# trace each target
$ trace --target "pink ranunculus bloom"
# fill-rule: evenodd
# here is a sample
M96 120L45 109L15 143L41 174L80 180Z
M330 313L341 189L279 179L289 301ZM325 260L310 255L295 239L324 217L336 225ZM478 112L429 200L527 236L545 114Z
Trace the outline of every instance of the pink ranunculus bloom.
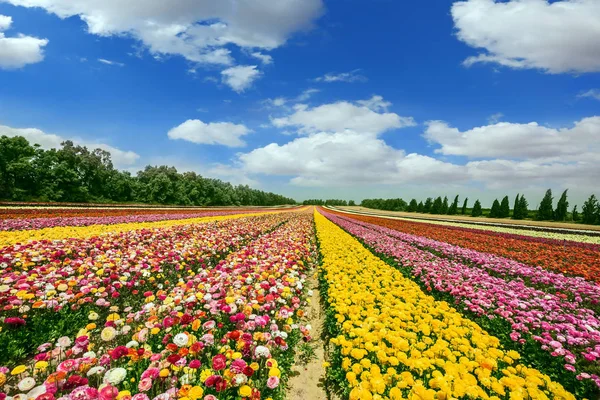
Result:
M102 400L114 400L118 395L119 391L116 387L109 385L107 385L100 390L99 395L99 399Z
M152 385L153 382L151 378L147 377L142 379L141 379L138 385L138 389L142 392L145 392L151 389Z
M279 386L280 379L279 378L275 376L272 376L268 378L267 383L267 387L271 389L274 389Z

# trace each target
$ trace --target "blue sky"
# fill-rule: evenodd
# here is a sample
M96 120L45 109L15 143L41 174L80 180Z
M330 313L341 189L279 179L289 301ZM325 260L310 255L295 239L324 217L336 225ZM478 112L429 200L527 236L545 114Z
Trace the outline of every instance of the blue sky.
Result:
M256 0L188 1L134 0L123 6L119 0L0 0L0 134L23 135L50 148L66 138L111 150L118 168L136 171L148 164L167 164L236 183L242 183L302 199L318 197L348 198L453 196L458 193L490 203L496 197L524 192L533 204L549 186L557 192L569 187L573 205L594 192L600 194L600 45L600 4L595 0L562 1L528 0L497 1L487 0L413 2L345 0Z

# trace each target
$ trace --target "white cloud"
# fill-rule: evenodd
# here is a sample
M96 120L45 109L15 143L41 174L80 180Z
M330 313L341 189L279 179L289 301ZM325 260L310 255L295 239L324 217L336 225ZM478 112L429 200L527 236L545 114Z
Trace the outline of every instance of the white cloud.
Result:
M513 68L528 68L539 69L552 73L562 73L569 72L580 73L600 71L600 0L567 0L550 2L546 0L513 0L509 1L487 0L467 0L454 2L451 11L458 38L470 46L485 51L464 61L466 66L478 63L494 63Z
M320 92L320 89L310 88L305 90L293 100L296 102L303 102L308 100L315 94Z
M107 65L114 66L124 67L125 65L126 64L122 63L105 59L99 58L98 61L99 62Z
M26 138L32 144L39 144L43 149L57 148L61 148L61 143L67 140L72 140L77 145L85 146L90 150L98 148L107 151L111 153L113 163L116 168L123 168L134 165L139 160L140 156L134 152L130 151L125 151L106 144L79 138L67 138L54 134L50 134L35 128L14 128L0 125L0 136L5 135L9 137L21 136Z
M12 17L8 16L0 15L0 31L4 31L9 29L12 24Z
M172 129L168 133L169 139L179 139L198 144L218 144L230 147L242 147L247 144L240 138L252 131L245 126L227 122L205 123L200 120L197 119L193 120L188 120L180 125Z
M254 52L250 54L252 55L251 56L260 60L262 64L267 65L272 63L274 61L273 60L272 56L258 52Z
M447 155L455 155L479 158L538 159L579 160L582 155L593 152L600 155L600 117L589 117L576 122L572 128L555 129L542 126L535 122L521 124L501 122L493 125L478 127L462 132L442 121L429 121L424 136L430 142L442 146L435 152Z
M43 48L48 44L48 40L20 34L13 37L8 37L2 32L9 29L12 24L12 18L8 16L0 15L0 69L18 69L30 64L41 62L44 58Z
M252 174L262 174L284 176L292 176L290 183L301 186L338 186L376 184L396 184L425 178L427 182L444 182L464 179L465 174L461 172L462 168L427 157L414 154L405 155L404 151L395 149L389 146L382 140L370 135L349 131L332 133L321 132L305 137L299 137L286 144L280 145L273 143L261 148L256 149L239 157L245 171Z
M236 66L223 70L221 73L223 82L232 88L236 92L240 93L251 87L252 83L261 76L261 72L257 70L257 66Z
M280 108L284 107L289 112L292 108L284 106L291 103L295 104L308 101L313 95L320 92L320 89L309 88L300 93L299 95L294 98L287 98L282 96L272 99L267 99L262 102L268 108L273 108L271 107Z
M349 83L358 82L366 82L368 79L364 76L357 73L360 72L360 68L352 71L343 73L328 73L323 76L314 79L315 82L324 82L328 83L337 82L345 82Z
M292 34L311 28L313 23L324 11L322 0L280 0L275 3L271 0L259 0L249 1L227 0L212 1L206 0L127 0L3 0L13 5L28 7L40 7L64 19L77 15L86 24L89 33L101 36L127 35L141 42L151 54L160 57L167 55L179 55L192 62L227 65L233 65L233 59L227 45L236 45L242 48L270 50L283 45Z
M591 98L596 100L600 100L600 89L592 89L588 91L580 94L579 93L578 98Z
M364 133L379 134L392 129L417 125L412 117L402 117L394 113L381 112L383 106L390 106L381 97L375 96L369 100L355 104L345 101L322 105L312 108L302 104L296 105L293 114L284 117L272 119L272 124L277 128L292 127L297 127L300 133L312 133L320 131L335 132L341 132L348 130Z

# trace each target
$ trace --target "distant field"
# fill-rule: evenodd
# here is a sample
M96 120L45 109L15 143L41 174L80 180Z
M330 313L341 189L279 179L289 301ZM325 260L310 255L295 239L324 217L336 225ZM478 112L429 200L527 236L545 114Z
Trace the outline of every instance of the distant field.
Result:
M404 212L376 210L358 206L345 206L343 207L335 207L335 209L374 215L380 215L396 217L445 221L460 221L461 223L480 224L487 224L532 227L551 228L559 230L572 230L600 232L600 226L594 225L588 225L569 223L544 221L522 220L503 219L482 217L475 218L470 216L456 215L451 216Z

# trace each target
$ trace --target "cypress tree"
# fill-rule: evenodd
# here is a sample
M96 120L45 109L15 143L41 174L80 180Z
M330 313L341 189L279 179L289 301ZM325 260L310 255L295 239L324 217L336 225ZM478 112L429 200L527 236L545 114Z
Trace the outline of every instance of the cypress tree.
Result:
M513 211L513 216L512 218L517 220L520 219L519 204L520 198L520 194L517 194L514 202Z
M416 212L417 210L418 204L416 200L416 199L413 198L410 202L408 207L407 210L409 212Z
M521 195L521 197L519 201L519 219L524 219L528 218L529 211L528 208L529 205L527 200L526 200L524 195Z
M424 213L430 213L432 208L433 203L433 199L430 197L428 197L425 202L423 210Z
M572 219L574 222L578 222L580 220L579 216L579 212L577 210L577 205L575 205L572 211Z
M582 222L585 224L593 224L595 221L596 208L598 207L598 201L593 193L584 203L582 209Z
M417 208L417 212L419 213L423 213L424 211L424 206L423 201L420 201Z
M474 217L478 217L482 215L482 208L481 204L479 200L476 200L476 201L473 207L471 215Z
M442 211L443 201L441 197L442 196L440 196L435 199L431 208L431 214L441 214Z
M552 220L554 216L553 207L553 198L551 189L548 189L538 208L537 214L536 215L536 219L541 221L546 220Z
M569 204L567 198L567 193L568 189L566 189L562 194L557 204L557 206L555 212L554 219L557 221L565 221L567 217L568 210L568 206Z
M458 207L459 195L456 195L456 196L453 202L448 211L448 214L451 215L456 215L458 212Z
M443 200L442 206L440 214L448 214L449 206L449 204L447 196L445 196Z
M468 197L464 200L461 212L462 215L465 215L467 210L468 202Z
M492 218L498 218L500 215L500 204L498 200L496 199L495 199L491 208L490 212L488 216Z
M499 216L501 218L505 218L509 217L510 213L510 209L509 200L508 196L505 196L502 200L501 205L500 203Z

